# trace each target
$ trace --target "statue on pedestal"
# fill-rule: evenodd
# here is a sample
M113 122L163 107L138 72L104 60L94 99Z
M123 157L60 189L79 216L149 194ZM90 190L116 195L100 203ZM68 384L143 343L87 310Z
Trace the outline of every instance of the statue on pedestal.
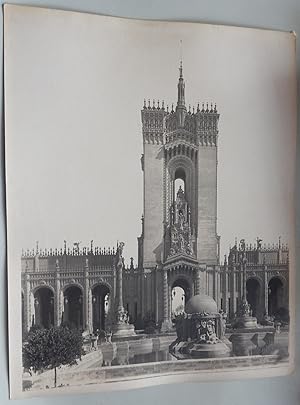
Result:
M117 247L116 258L116 299L115 320L115 324L113 330L113 338L132 336L135 335L134 326L129 323L129 319L128 312L124 309L123 302L123 292L122 281L124 262L123 255L122 257L124 247L124 243L120 242Z

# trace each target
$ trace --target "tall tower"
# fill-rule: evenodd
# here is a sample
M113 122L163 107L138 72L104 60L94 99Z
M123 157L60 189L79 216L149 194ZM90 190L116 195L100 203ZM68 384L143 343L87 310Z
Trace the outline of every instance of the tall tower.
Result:
M179 68L178 93L176 107L169 110L164 108L164 104L145 102L141 113L142 117L143 148L142 165L144 176L144 208L143 231L139 243L140 266L146 274L152 274L151 278L155 277L156 283L144 281L143 291L151 298L143 301L144 309L151 308L154 299L158 308L156 316L165 321L170 318L170 292L176 284L184 289L186 299L200 291L214 296L217 289L213 274L211 284L215 286L210 289L206 271L208 265L212 270L218 263L217 208L217 148L219 115L215 106L203 106L187 110L185 100L185 86L182 63ZM151 292L155 283L155 293Z

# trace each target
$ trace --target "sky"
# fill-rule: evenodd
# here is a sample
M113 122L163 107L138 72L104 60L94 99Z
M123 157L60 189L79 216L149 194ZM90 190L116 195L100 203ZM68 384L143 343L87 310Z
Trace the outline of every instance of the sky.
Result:
M81 241L83 246L94 240L94 246L115 246L118 241L125 241L124 254L128 263L130 255L137 259L137 238L141 232L141 217L143 213L143 180L140 159L142 152L141 110L144 99L164 100L166 104L176 103L180 45L182 40L183 73L186 87L186 103L196 106L198 102L216 103L220 114L218 153L218 233L221 237L221 253L226 253L236 237L253 244L258 236L266 243L277 242L280 235L286 243L292 238L294 215L293 206L295 138L296 130L294 51L293 34L268 31L186 23L169 23L119 19L84 14L21 8L8 21L6 38L5 95L7 200L9 252L18 259L22 248L34 248L37 240L41 248L61 248L65 239L71 248L75 241Z

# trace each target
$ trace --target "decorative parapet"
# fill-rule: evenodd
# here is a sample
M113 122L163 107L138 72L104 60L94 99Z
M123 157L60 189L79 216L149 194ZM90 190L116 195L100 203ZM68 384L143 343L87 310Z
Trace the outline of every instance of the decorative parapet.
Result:
M184 113L184 125L179 122L178 114L172 105L171 112L163 106L165 102L153 101L152 107L149 99L148 106L144 100L144 106L141 112L142 118L142 130L144 142L154 144L165 144L168 148L178 144L184 144L195 147L199 145L204 146L216 146L218 137L218 125L219 115L216 106L211 105L210 109L207 102L205 110L203 102L201 111L198 103L197 109L189 107L189 110Z
M58 249L57 248L53 249L52 248L48 249L47 248L43 249L32 249L22 250L21 258L33 258L37 256L43 258L59 256L72 256L77 257L90 255L97 256L116 256L116 248L105 247L101 248L102 247L86 247L80 248L75 246L72 248L67 247Z
M257 238L257 242L254 244L248 243L250 244L245 243L244 240L242 245L236 241L234 246L230 250L228 257L228 263L232 265L237 265L241 262L241 258L245 256L247 267L253 265L257 264L262 265L287 265L289 262L289 252L288 245L281 242L280 237L278 243L268 244L263 244L261 239Z
M163 136L165 129L165 117L167 114L164 107L164 102L161 103L158 101L153 100L152 107L150 104L150 100L148 100L148 106L146 106L146 100L144 100L144 106L141 112L142 120L142 128L143 138L145 143L158 144L163 144Z

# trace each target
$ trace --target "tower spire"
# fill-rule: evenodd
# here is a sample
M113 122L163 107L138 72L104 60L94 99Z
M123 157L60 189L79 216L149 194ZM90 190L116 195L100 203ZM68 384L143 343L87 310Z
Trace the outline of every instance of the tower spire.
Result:
M178 123L179 127L184 127L185 115L186 115L185 98L185 85L183 77L183 72L182 51L182 41L180 41L180 56L179 75L179 79L177 87L178 87L178 96L176 110L177 115L178 119Z
M178 94L177 107L183 107L185 110L185 85L183 77L183 67L182 60L180 61L179 72L178 90Z

